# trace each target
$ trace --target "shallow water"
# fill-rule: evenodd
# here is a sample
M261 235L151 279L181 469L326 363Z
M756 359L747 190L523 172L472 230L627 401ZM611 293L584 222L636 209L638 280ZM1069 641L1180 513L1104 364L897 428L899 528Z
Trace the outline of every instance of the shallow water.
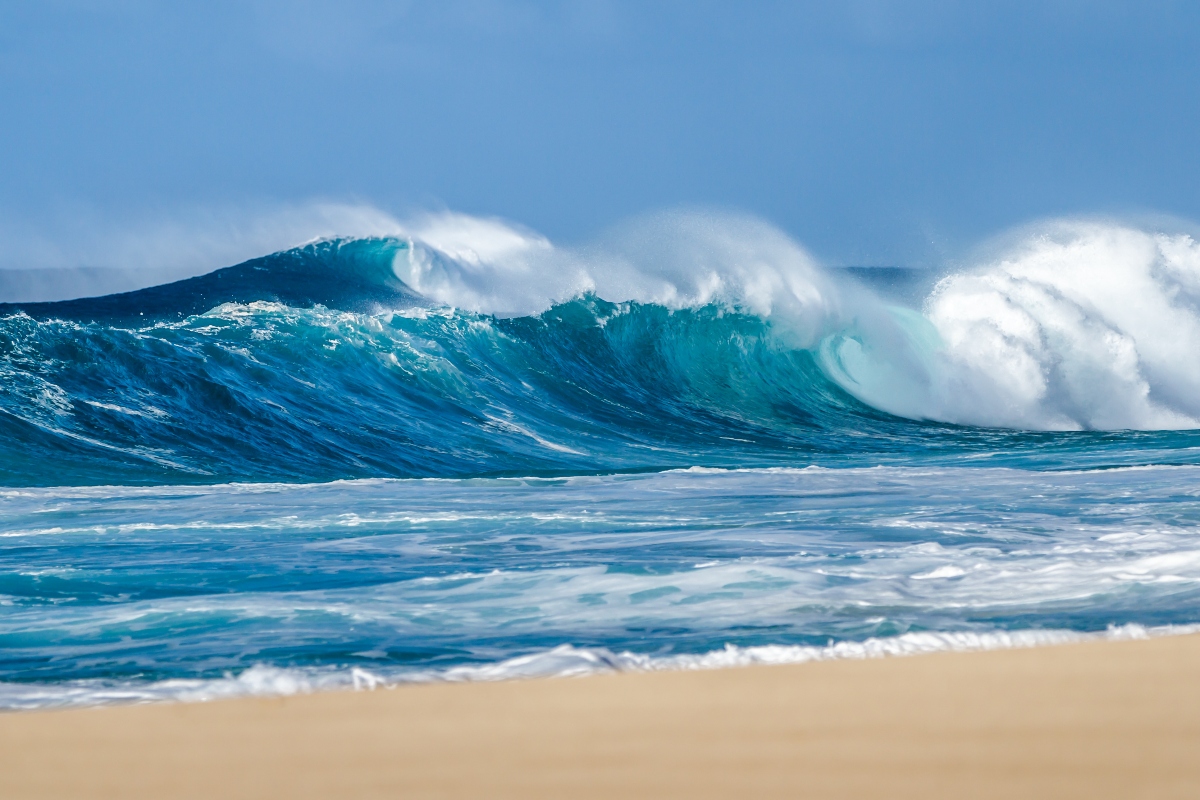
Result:
M369 480L310 485L246 484L200 487L29 489L3 492L0 555L7 571L1 584L0 679L7 683L73 682L101 695L122 684L223 676L263 664L290 669L301 682L357 667L383 680L508 659L564 645L659 657L768 645L822 645L926 631L984 633L1032 628L1095 631L1130 623L1160 626L1193 622L1200 595L1200 467L1045 472L999 469L882 467L863 469L696 470L555 479ZM9 685L12 703L25 695Z

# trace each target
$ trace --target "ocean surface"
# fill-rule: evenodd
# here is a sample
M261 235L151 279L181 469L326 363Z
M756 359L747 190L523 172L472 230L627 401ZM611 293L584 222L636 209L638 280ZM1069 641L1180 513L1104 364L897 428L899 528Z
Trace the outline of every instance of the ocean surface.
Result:
M1048 223L943 271L825 268L781 232L750 218L680 213L646 219L586 248L560 249L536 234L494 221L445 214L385 237L326 239L197 277L113 296L0 306L0 707L15 708L296 691L331 686L708 666L1034 644L1092 636L1138 636L1189 630L1200 618L1200 247L1187 235L1094 221Z

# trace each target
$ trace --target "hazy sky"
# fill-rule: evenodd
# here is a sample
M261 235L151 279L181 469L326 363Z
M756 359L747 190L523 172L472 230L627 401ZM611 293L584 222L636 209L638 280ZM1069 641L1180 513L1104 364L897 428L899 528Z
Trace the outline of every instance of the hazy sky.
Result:
M80 219L112 225L164 216L177 222L212 209L261 208L319 200L367 202L396 213L442 208L514 219L562 242L584 239L629 215L677 205L715 205L748 211L774 222L831 263L930 263L1016 223L1057 214L1162 212L1200 221L1200 3L1010 2L352 2L0 2L0 232L11 241L30 235L70 237Z

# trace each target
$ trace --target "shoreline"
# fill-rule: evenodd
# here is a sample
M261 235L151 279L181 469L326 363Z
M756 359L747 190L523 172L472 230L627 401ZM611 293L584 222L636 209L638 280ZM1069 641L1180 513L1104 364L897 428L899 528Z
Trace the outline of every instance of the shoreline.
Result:
M1192 797L1200 788L1200 634L1126 640L1097 640L1037 647L706 670L655 671L494 682L409 684L373 691L330 691L310 694L0 714L0 795L6 798L177 797L715 797L759 795L769 797Z
M816 662L906 657L944 653L962 653L1042 647L1088 642L1140 640L1200 633L1200 624L1171 624L1152 627L1132 623L1084 633L1068 629L1031 629L980 631L926 631L835 642L823 646L773 644L742 646L727 644L722 648L699 653L656 656L567 644L495 662L473 663L433 670L373 671L360 665L337 670L308 670L257 665L220 678L175 678L144 684L46 684L0 683L0 714L176 702L198 703L231 699L284 697L330 691L390 689L409 686L565 678L652 672L699 671L761 666L797 665Z

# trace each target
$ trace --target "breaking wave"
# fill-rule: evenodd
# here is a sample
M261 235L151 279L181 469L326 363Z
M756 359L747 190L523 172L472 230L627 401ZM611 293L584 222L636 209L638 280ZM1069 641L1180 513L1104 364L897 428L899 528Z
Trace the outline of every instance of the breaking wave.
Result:
M1154 453L1192 442L1189 433L1101 434L1106 431L1184 431L1200 427L1200 248L1191 236L1094 221L1045 225L994 258L930 281L923 272L908 277L932 286L922 301L902 303L872 271L826 269L779 230L753 218L683 213L658 215L627 225L585 248L558 248L542 236L502 222L450 214L416 220L392 237L323 240L187 280L105 297L0 306L0 483L23 485L579 473L705 466L757 466L980 457L1054 464L1145 462Z

